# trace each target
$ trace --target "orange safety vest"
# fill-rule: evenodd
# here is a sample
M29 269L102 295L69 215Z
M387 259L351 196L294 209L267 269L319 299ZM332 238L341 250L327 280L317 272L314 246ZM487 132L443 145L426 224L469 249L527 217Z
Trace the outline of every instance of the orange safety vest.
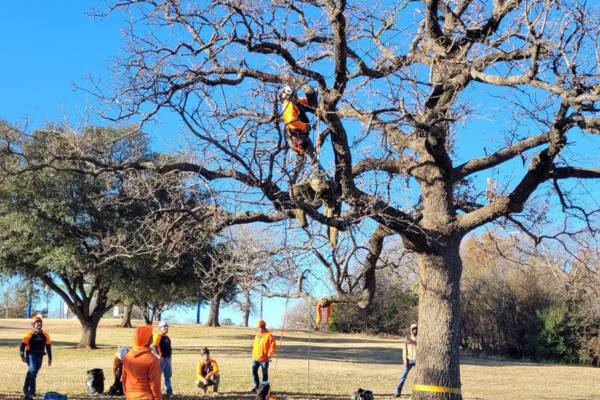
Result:
M285 123L286 129L293 131L299 131L303 133L307 133L309 126L309 122L308 118L303 110L296 104L292 101L286 100L283 103L283 112L282 116ZM308 105L308 100L305 98L300 98L296 100L303 105Z

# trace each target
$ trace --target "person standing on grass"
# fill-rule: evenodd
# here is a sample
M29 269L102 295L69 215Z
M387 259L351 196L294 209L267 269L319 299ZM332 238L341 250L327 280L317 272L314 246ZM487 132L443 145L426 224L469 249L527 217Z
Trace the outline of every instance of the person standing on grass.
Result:
M152 332L152 326L145 325L136 328L134 335L134 346L126 355L123 361L122 383L126 400L161 400L161 371L159 358L152 351L149 346L151 345L153 337Z
M258 324L257 323L259 331L255 337L253 345L252 358L253 358L252 367L252 373L254 385L252 392L256 392L261 383L264 384L268 383L268 373L269 363L276 349L276 344L273 335L267 330L265 321L259 319ZM259 379L258 372L259 366L262 371L262 381Z
M411 334L405 340L403 350L403 360L404 368L398 385L397 385L395 397L400 397L403 386L407 378L409 372L416 364L416 359L417 337L418 329L417 324L412 324L410 327Z
M153 350L160 356L160 365L166 390L167 400L173 395L171 380L172 374L172 365L171 360L172 352L171 341L168 335L169 325L167 321L161 321L159 325L159 332L155 334L152 346Z
M213 393L218 393L218 389L220 380L219 367L216 361L210 357L210 352L208 348L204 347L201 352L201 361L198 362L197 367L197 379L196 386L201 389L206 393L209 386L213 386Z
M48 353L48 368L52 363L52 358L51 343L49 334L42 329L43 324L41 316L37 315L32 318L32 329L27 332L21 341L20 350L21 360L28 365L28 368L23 388L25 399L28 399L36 395L36 381L37 375L42 365L44 355Z

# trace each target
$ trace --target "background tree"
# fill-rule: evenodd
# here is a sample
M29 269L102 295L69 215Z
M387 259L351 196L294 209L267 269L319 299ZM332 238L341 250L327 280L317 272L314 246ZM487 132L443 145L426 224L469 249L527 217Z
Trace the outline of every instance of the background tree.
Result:
M209 312L205 326L220 327L219 314L222 302L228 303L232 303L240 291L236 280L238 276L238 265L232 260L231 247L224 244L218 244L211 252L202 254L194 253L194 259L196 270L197 284L200 291L209 300Z
M258 227L239 226L224 233L230 245L230 257L227 263L234 271L239 293L234 302L242 312L242 326L248 327L250 315L255 309L252 297L265 291L265 288L275 288L288 278L281 267L289 253L289 249L285 248L285 244L278 243L273 236L273 231L265 230Z
M598 280L597 269L597 257L587 258L585 247L578 250L581 261L574 262L558 249L533 250L523 238L517 235L501 237L487 233L479 237L473 237L466 241L462 251L464 263L463 281L461 291L461 341L462 347L478 354L490 354L521 358L528 358L566 362L592 363L599 358L594 344L600 332L600 320L596 306L589 300L597 295Z
M79 347L96 348L96 329L100 320L114 303L110 294L113 284L118 284L127 254L121 253L120 240L133 230L132 226L147 210L133 202L123 200L125 179L108 173L101 176L82 174L77 161L62 161L51 168L35 168L31 165L47 165L50 154L62 154L77 148L95 159L122 162L132 158L139 159L146 154L145 138L135 129L86 128L81 136L69 135L64 129L51 128L35 131L31 136L3 124L1 134L4 144L11 143L11 152L3 152L1 161L6 175L1 184L0 224L2 228L0 265L3 271L41 281L60 296L80 322L82 331Z
M3 318L25 318L27 314L27 307L29 303L38 305L41 298L42 291L39 284L36 285L33 281L20 279L16 282L11 282L8 278L6 282L2 282L3 286L3 290L0 307ZM32 315L36 313L36 309L32 309Z

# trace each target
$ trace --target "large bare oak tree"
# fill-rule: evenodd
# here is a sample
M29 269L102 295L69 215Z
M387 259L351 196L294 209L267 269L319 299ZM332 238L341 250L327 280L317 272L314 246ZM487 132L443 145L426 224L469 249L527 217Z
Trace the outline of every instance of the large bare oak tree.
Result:
M461 274L460 243L466 234L494 221L524 230L535 242L545 237L566 241L580 230L594 228L596 212L573 197L584 192L570 181L600 178L600 169L580 161L571 147L573 139L600 134L597 103L600 99L598 31L600 27L597 11L577 0L424 0L420 2L359 2L339 0L269 1L264 0L198 1L170 0L124 0L112 2L111 12L130 12L127 55L119 61L120 90L111 100L120 119L141 115L145 121L173 111L187 131L195 158L175 164L151 166L157 170L194 172L216 193L223 210L216 228L255 222L271 223L293 218L295 209L302 209L311 220L346 232L361 226L372 231L364 264L361 302L367 300L375 289L374 276L384 239L397 234L419 258L419 340L415 383L460 389L459 356L459 289ZM289 183L294 161L288 152L276 92L284 83L299 88L307 84L315 88L319 94L316 131L329 133L320 158L335 182L336 197L343 205L339 216L325 216L314 203L290 196ZM564 211L565 224L549 234L540 227L555 216L534 199L536 193L555 197L556 212ZM461 398L461 394L413 390L413 399ZM485 117L491 103L496 107L484 131L468 124L476 117ZM149 168L134 163L125 168ZM479 155L463 151L476 148Z

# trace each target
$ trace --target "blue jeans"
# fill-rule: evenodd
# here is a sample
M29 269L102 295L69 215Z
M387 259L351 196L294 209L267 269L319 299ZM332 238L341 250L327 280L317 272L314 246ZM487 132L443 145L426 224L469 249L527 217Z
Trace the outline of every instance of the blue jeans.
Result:
M28 354L27 357L28 369L25 380L24 384L23 389L24 394L36 394L36 378L39 371L42 365L43 356Z
M171 357L165 358L160 357L160 365L166 389L166 393L171 396L173 393L171 381L172 374Z
M407 362L404 368L398 385L396 389L396 396L400 396L404 384L407 378L409 371L416 365L416 361L414 360L407 360Z
M255 387L259 387L260 383L267 383L268 381L268 371L269 363L268 361L264 362L258 361L253 360L252 365L252 371L253 379ZM259 380L258 371L259 367L261 368L262 372L262 382Z

